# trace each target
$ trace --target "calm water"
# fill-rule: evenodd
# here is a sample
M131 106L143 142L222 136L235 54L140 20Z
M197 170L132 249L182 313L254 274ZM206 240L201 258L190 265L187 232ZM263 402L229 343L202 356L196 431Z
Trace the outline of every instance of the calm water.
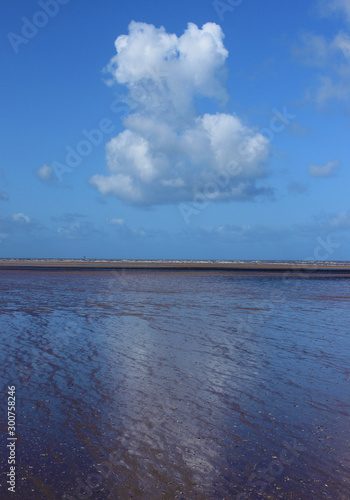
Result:
M159 272L155 271L101 272L2 271L0 275L0 368L3 391L1 417L1 498L45 499L78 498L109 499L230 499L234 498L349 499L350 493L350 278L286 278L275 276L241 276L223 272ZM6 447L6 385L16 385L17 429L17 482L15 495L6 495L7 452Z

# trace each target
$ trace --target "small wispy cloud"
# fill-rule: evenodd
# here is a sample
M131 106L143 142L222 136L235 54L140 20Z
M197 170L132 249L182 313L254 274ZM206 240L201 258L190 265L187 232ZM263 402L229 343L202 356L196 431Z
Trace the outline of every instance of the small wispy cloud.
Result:
M183 231L180 236L184 238L195 238L199 240L211 240L223 242L231 244L250 243L259 243L263 244L273 242L282 243L294 238L299 238L315 240L320 237L349 231L350 225L350 211L346 211L339 214L331 213L322 213L316 216L309 222L296 223L290 226L283 225L261 224L252 225L236 224L228 224L217 226L202 226L190 231L189 230Z
M291 50L293 55L301 61L305 65L310 67L323 68L329 63L330 57L330 42L322 35L317 35L313 33L305 32L300 34L298 42L293 45Z
M317 5L318 10L319 14L323 17L338 16L342 16L350 24L350 0L318 0Z
M104 233L102 229L96 228L92 222L88 220L88 216L85 214L69 212L68 213L64 213L58 216L51 216L50 218L53 222L58 223L55 230L58 235L62 238L69 240L85 240L100 236Z
M4 192L0 192L0 200L4 201L8 201L9 200L9 196L8 193Z
M350 228L350 211L346 211L348 212L343 212L338 215L331 216L329 222L330 227L338 230L342 230Z
M12 219L17 222L21 222L30 223L31 221L28 215L26 215L22 213L12 214Z
M330 213L326 212L313 216L311 221L292 225L293 235L315 240L320 237L326 237L333 234L345 237L346 234L349 235L350 223L350 211L346 211L339 213Z
M25 213L19 212L20 213L15 213L9 216L0 217L0 232L8 236L19 233L31 233L31 232L44 229L43 225L37 221L32 219Z
M195 230L196 237L200 239L205 239L209 238L229 243L255 242L270 241L277 241L286 239L291 233L290 228L282 226L258 225L250 226L252 225L226 224L227 225L215 226L203 226ZM182 233L186 236L191 237L192 231Z
M45 182L53 180L55 176L54 177L54 172L52 166L45 164L43 164L40 168L36 170L36 173L40 180L41 180Z
M76 220L76 221L62 225L57 228L57 233L59 236L68 240L86 240L90 239L94 237L101 236L104 232L100 229L95 227L92 222L88 221L82 221Z
M109 224L121 226L125 224L125 223L124 219L120 218L107 218L106 221Z
M292 54L300 60L302 64L310 67L314 67L318 72L314 83L306 92L306 97L315 103L318 107L322 107L329 101L349 102L350 98L350 34L348 31L348 26L344 26L344 28L331 37L305 32L300 35L298 43L292 47ZM317 4L318 11L324 17L329 17L336 14L341 15L350 24L350 0L319 0Z
M321 166L315 165L313 164L309 165L309 175L312 177L328 177L333 176L335 171L340 164L340 160L329 161L326 165Z
M107 218L106 221L107 224L115 227L115 229L121 237L128 238L140 238L144 239L149 238L154 238L160 236L167 236L168 234L166 231L152 228L134 228L127 224L123 218Z

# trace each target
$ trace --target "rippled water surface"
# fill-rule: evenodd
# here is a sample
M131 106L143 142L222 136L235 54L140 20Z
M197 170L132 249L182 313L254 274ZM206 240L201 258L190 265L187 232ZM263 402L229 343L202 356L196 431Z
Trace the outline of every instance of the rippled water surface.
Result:
M17 482L15 498L34 499L88 498L99 499L229 499L233 498L350 499L350 278L300 278L259 275L243 276L228 272L167 272L163 271L91 272L22 271L0 271L0 369L3 386L2 406L5 411L7 385L16 385L17 432ZM6 489L6 416L2 409L1 474L1 495Z

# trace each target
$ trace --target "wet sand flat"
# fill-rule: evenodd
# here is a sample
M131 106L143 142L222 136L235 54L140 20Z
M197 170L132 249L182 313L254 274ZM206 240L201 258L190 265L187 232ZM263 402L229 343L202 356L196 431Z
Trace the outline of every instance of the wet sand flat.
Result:
M135 269L114 273L95 270L53 272L27 269L0 271L0 374L6 385L16 385L17 427L17 498L33 499L89 498L192 499L270 498L293 499L348 499L350 495L350 281L331 274L313 276L311 280L293 274L284 280L278 275L239 274L212 269L192 272ZM1 475L0 488L4 487L6 466ZM1 463L5 464L6 450L1 447Z

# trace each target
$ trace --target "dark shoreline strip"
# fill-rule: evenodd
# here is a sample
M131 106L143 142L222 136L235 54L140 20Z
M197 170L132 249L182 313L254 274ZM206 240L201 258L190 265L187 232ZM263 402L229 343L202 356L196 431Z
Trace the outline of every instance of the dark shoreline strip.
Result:
M90 265L86 266L40 265L7 265L0 264L0 270L7 271L5 270L42 271L65 272L69 271L76 272L82 271L86 272L93 271L143 271L188 272L204 272L224 272L230 274L243 274L276 275L285 276L290 273L290 276L297 275L307 276L334 275L346 277L350 277L350 268L332 267L334 268L312 267L295 267L291 266L281 267L238 267L234 266L230 267L214 266L192 266L188 265L184 266L180 265L172 266L133 265L129 266L112 265L106 266L96 266Z

